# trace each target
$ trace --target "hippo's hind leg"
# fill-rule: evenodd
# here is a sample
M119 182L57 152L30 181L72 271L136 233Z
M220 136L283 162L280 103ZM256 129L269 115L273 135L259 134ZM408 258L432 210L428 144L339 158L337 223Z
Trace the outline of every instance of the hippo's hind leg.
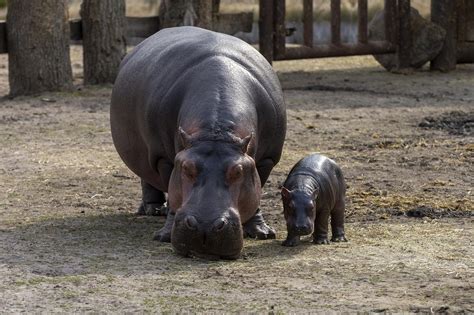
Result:
M142 192L142 202L137 212L138 215L158 215L165 216L167 213L167 209L164 205L166 198L164 192L161 191L155 188L151 185L147 183L143 179L141 180Z
M331 224L332 236L331 241L334 242L346 242L347 240L345 236L344 225L344 220L345 204L344 200L340 200L336 205L331 214Z
M315 230L313 234L313 242L316 244L329 244L328 235L328 231L329 217L330 213L329 209L323 209L319 211L317 211L317 212L315 220Z
M243 225L244 237L254 238L261 239L275 239L276 237L275 230L265 223L262 213L258 208L255 215L248 221ZM272 169L274 166L273 160L269 159L264 159L258 162L256 166L260 179L262 188L268 178Z

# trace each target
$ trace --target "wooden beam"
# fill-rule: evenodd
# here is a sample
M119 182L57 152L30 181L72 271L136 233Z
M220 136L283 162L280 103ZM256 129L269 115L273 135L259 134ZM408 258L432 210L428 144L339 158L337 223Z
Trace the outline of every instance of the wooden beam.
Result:
M0 22L0 53L6 53L8 52L7 41L7 35L6 22Z
M398 57L399 69L405 69L410 67L411 57L412 36L411 29L411 9L410 0L399 0L399 5L398 9L399 15L399 23L398 27L399 32L398 43Z
M439 70L445 72L455 69L457 61L457 52L456 9L456 3L452 0L433 0L431 4L431 20L442 27L446 30L446 36L443 48L436 58L432 60L430 66L432 70Z
M313 29L314 24L313 19L313 0L304 0L303 3L303 21L304 29L303 33L304 37L304 45L311 47L313 46L313 36L314 38Z
M361 43L366 44L368 41L368 1L366 0L358 0L358 42Z
M266 58L269 63L273 63L272 62L274 58L273 54L274 44L274 28L273 17L274 7L273 0L260 0L259 3L259 49L261 54Z
M341 0L331 0L331 40L332 44L337 45L341 44Z
M278 56L282 56L285 54L286 36L285 11L286 13L285 6L285 0L276 0L274 3L274 57L278 59Z
M216 19L213 23L213 30L226 34L233 35L239 32L251 32L253 25L253 12L243 12L239 13L221 13L217 14Z

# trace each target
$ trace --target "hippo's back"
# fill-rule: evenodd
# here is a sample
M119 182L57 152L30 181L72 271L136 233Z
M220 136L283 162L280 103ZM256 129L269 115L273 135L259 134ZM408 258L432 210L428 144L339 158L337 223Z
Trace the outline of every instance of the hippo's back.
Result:
M218 56L224 57L237 63L247 70L270 93L277 91L281 87L270 65L258 51L248 44L235 37L194 27L176 27L161 30L138 45L122 62L116 83L120 89L124 83L131 91L133 87L139 93L134 93L136 98L144 94L156 93L157 89L163 93L154 94L155 97L163 97L176 85L176 81L192 73L192 69L207 59Z

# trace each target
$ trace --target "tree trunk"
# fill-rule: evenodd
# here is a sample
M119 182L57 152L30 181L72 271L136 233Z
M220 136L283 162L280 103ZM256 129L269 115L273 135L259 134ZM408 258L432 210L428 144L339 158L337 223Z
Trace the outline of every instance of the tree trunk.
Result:
M125 0L84 0L81 7L81 13L83 32L84 84L94 84L113 83L117 75L120 63L126 52L125 31L126 20L125 17Z
M220 0L162 0L159 9L160 20L162 28L181 26L196 26L208 29L212 29L213 19L216 18Z
M11 96L35 94L45 91L54 91L72 88L72 74L69 45L69 27L66 0L8 0L8 6L7 21L8 25L7 32L9 55L9 79Z

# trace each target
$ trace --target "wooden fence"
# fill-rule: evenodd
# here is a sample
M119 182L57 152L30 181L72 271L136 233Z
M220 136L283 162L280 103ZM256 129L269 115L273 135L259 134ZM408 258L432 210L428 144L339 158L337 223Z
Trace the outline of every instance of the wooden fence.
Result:
M341 0L331 0L331 43L323 45L313 45L313 13L312 0L302 0L303 6L304 41L303 45L290 46L286 44L285 0L260 0L259 35L261 53L271 62L277 60L375 54L398 53L401 66L408 66L410 49L410 0L385 0L385 11L387 23L385 31L387 40L383 41L369 41L367 31L367 0L358 0L358 42L354 44L341 43L340 36L340 10ZM433 7L444 1L456 1L454 16L442 16L438 18L450 21L454 19L455 23L448 24L448 35L452 37L445 50L451 50L451 55L455 56L454 63L474 63L474 0L432 0ZM233 35L239 31L251 32L253 22L253 12L242 12L244 13L224 14L218 13L213 23L213 30ZM128 44L134 45L156 32L160 29L160 21L158 16L150 17L127 17L126 31ZM70 24L71 30L71 40L78 41L82 40L82 28L81 20L71 20ZM0 53L8 53L5 22L0 22Z
M135 45L141 41L157 32L160 28L160 20L158 16L153 16L149 17L126 17L126 40L128 45ZM244 12L240 13L218 14L215 21L213 21L213 29L220 32L232 35L240 31L249 32L252 30L253 18L253 12ZM82 40L82 23L80 19L70 20L70 37L72 41L78 41ZM8 53L7 41L6 22L0 22L0 53Z

